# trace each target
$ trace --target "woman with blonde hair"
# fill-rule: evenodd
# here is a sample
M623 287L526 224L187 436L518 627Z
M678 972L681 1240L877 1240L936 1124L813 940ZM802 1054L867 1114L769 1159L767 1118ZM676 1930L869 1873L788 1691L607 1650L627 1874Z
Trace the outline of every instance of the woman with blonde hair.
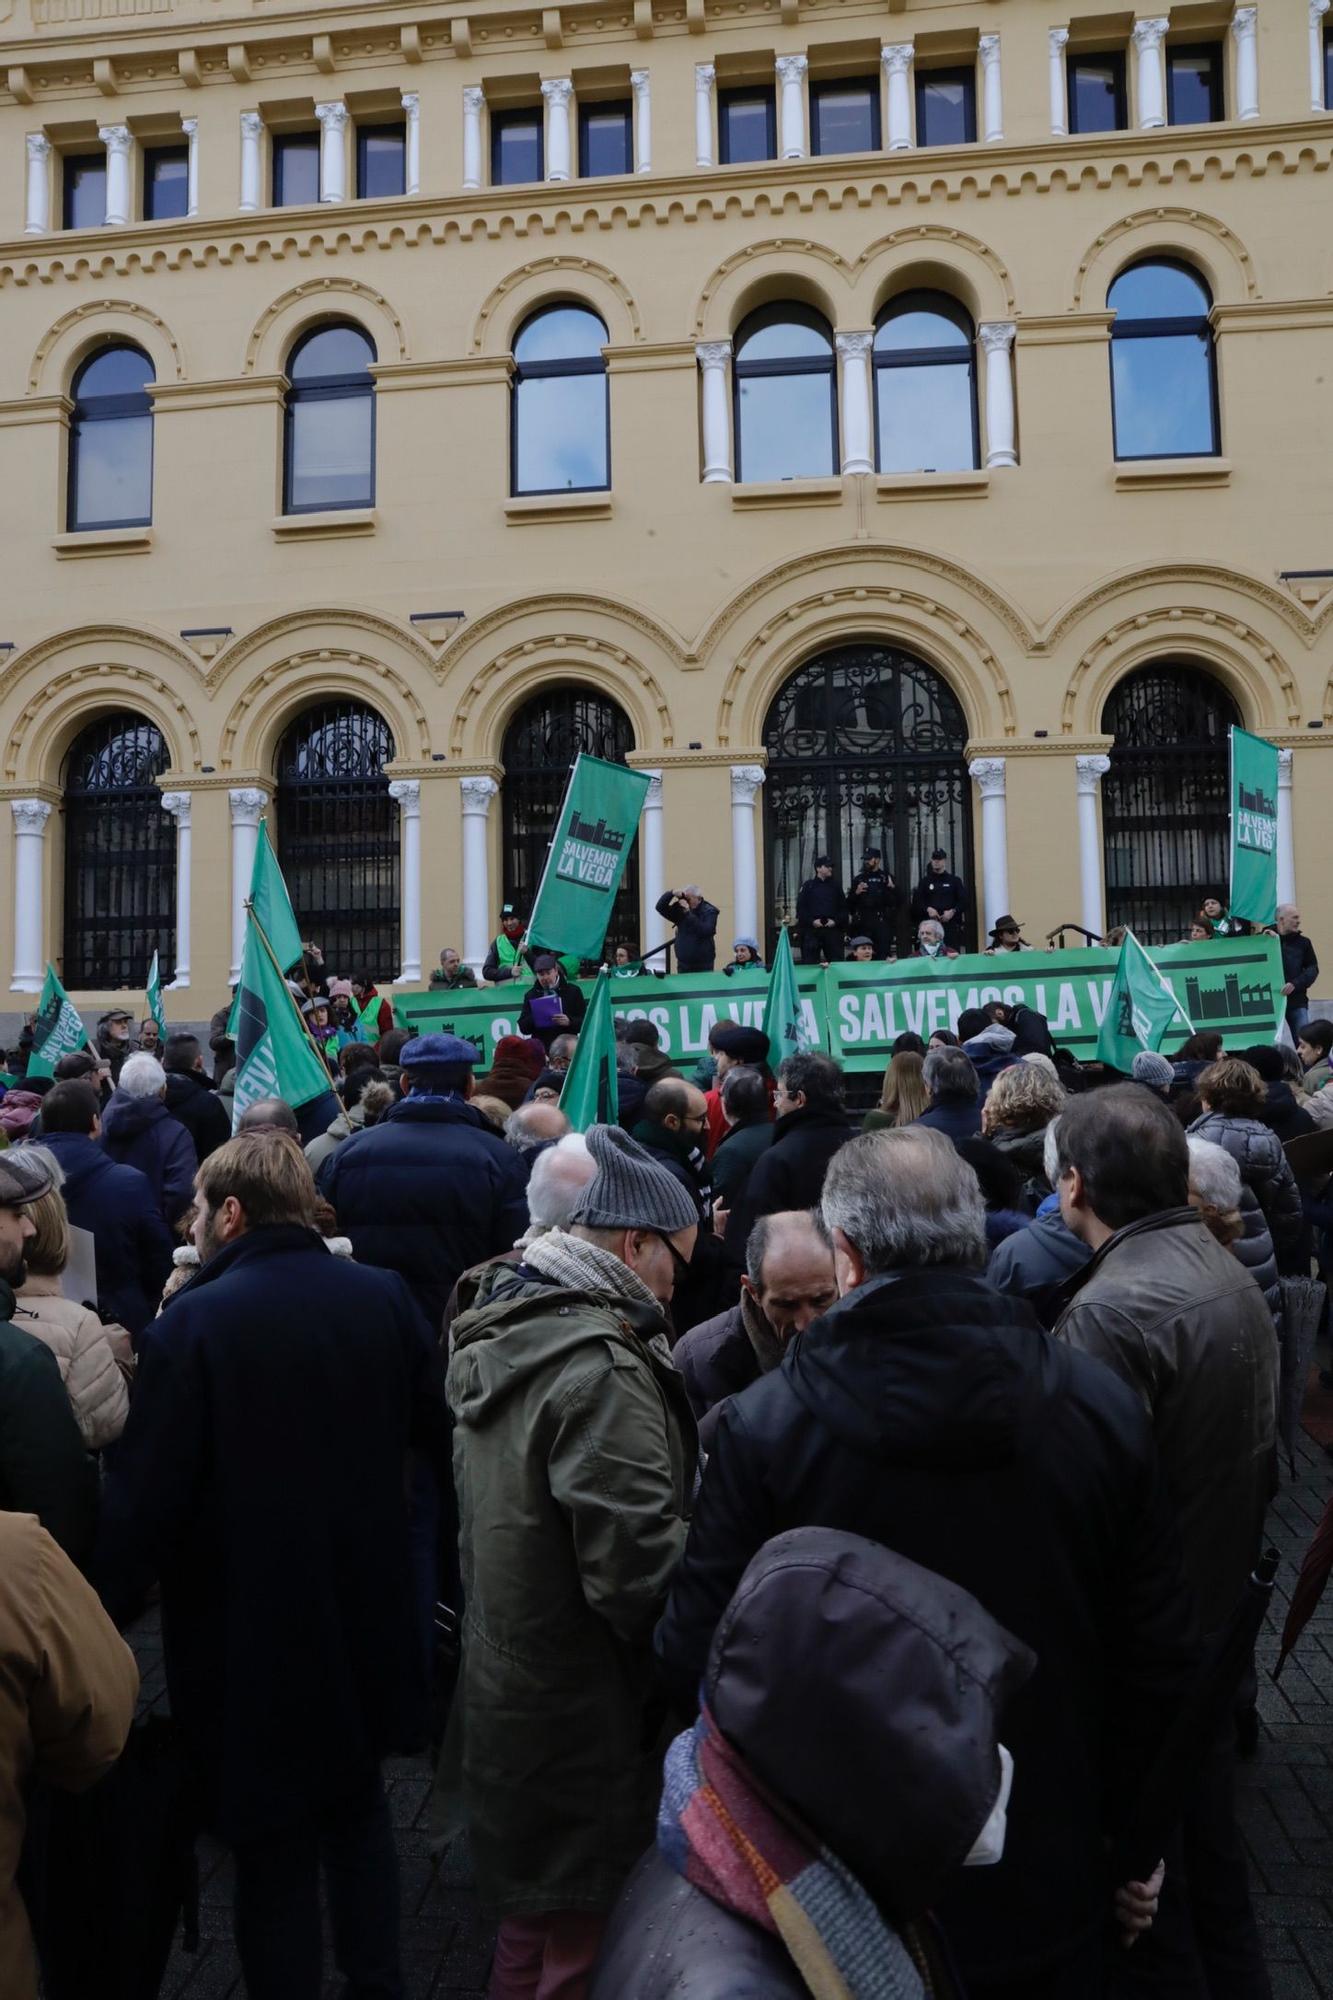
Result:
M903 1050L893 1056L886 1070L878 1107L865 1115L862 1129L867 1132L912 1124L927 1109L928 1099L923 1078L923 1056L913 1051Z
M36 1232L24 1250L25 1281L17 1288L14 1321L45 1343L54 1355L87 1451L97 1452L118 1439L129 1414L125 1372L132 1364L131 1336L121 1325L103 1325L94 1309L62 1295L61 1278L70 1256L69 1224L64 1199L56 1184L27 1208Z
M1067 1096L1052 1066L1023 1059L997 1074L982 1109L982 1132L1025 1176L1025 1192L1039 1200L1051 1191L1044 1164L1044 1141L1046 1129L1064 1107Z

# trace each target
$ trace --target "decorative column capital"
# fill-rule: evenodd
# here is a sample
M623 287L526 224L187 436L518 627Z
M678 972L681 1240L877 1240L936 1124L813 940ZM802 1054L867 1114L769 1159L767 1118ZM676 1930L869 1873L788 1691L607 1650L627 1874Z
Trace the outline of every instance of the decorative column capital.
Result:
M553 107L563 107L568 104L572 93L572 81L569 77L543 80L540 86L542 97Z
M497 782L489 776L468 776L460 780L460 788L463 815L487 818L492 801L499 789Z
M776 57L775 68L778 79L784 84L794 83L799 84L808 70L808 59L806 55L797 53Z
M1318 29L1322 23L1322 18L1329 8L1330 0L1309 0L1309 17L1311 29Z
M241 787L228 791L232 825L256 827L267 804L267 793L256 787Z
M19 798L10 801L16 832L43 836L52 808L51 803L35 798Z
M481 86L465 86L463 93L464 112L479 116L485 104L485 91Z
M419 115L420 103L419 93L412 91L405 91L400 94L400 102L403 109L409 118L414 118Z
M314 108L316 117L320 124L326 131L331 129L338 133L346 126L349 115L347 105L339 100L316 103Z
M1080 795L1095 795L1102 779L1110 770L1110 758L1103 753L1076 757L1077 788Z
M1142 53L1153 51L1161 45L1169 28L1169 17L1154 17L1137 21L1132 29L1132 38L1136 48Z
M1068 44L1070 30L1067 26L1052 28L1048 30L1048 44L1051 55L1060 55Z
M752 806L765 780L765 768L755 765L730 767L731 799L733 806Z
M648 93L650 86L650 71L646 69L637 69L630 72L630 80L632 88L637 96L642 96Z
M981 323L978 328L978 337L987 355L1008 354L1012 349L1016 334L1015 323L997 322Z
M128 125L110 125L98 128L98 136L105 146L110 155L127 155L131 144L131 134Z
M663 803L663 775L660 769L648 769L640 767L640 774L649 778L649 785L644 802L644 810L661 810Z
M192 794L187 791L170 791L162 793L161 800L162 809L176 819L179 828L188 828L191 823Z
M725 369L730 360L732 351L732 342L727 339L696 344L695 352L701 367L705 369Z
M1232 16L1231 25L1232 35L1237 42L1251 39L1255 36L1257 28L1257 7L1253 5L1236 7Z
M837 352L847 358L858 358L867 355L873 347L874 331L839 332L835 336L835 344Z
M993 32L980 35L978 45L978 51L983 68L998 62L1000 58L1000 35Z
M969 774L977 784L983 800L991 798L1004 798L1005 791L1006 760L1002 757L977 758L968 765Z
M695 86L697 94L706 94L711 92L715 79L715 65L710 63L697 63L695 67Z
M52 150L52 142L43 132L26 134L26 146L27 158L31 161L39 161L44 163L49 160Z
M199 122L198 118L194 116L181 118L181 129L187 138L193 138L197 131Z
M909 42L890 45L882 45L881 52L882 65L889 75L899 74L904 75L911 69L914 58L914 44Z
M264 119L258 111L243 111L240 115L240 124L243 137L252 140L260 139L264 130Z
M390 782L388 789L390 797L397 802L404 817L416 817L420 811L420 781L416 779L399 779Z
M1290 788L1292 783L1293 751L1289 748L1280 748L1278 752L1279 768L1279 787Z

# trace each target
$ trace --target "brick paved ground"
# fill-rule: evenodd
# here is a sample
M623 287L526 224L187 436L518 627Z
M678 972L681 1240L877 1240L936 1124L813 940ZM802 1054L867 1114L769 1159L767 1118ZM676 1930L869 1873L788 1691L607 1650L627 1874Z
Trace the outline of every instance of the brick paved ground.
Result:
M1262 1739L1257 1757L1240 1768L1240 1817L1251 1860L1255 1901L1272 1973L1275 2000L1333 2000L1333 1585L1276 1688L1268 1674L1295 1569L1333 1486L1333 1459L1303 1438L1295 1481L1287 1484L1271 1509L1270 1532L1284 1559L1278 1606L1260 1647ZM452 1852L437 1872L430 1859L427 1821L429 1777L424 1761L408 1759L389 1767L390 1796L402 1871L404 1947L409 2000L477 2000L484 1990L492 1939L470 1888L465 1854ZM204 1847L200 1951L195 1957L176 1952L161 1990L165 2000L242 2000L243 1991L230 1933L230 1871L225 1855ZM135 1636L149 1704L165 1699L155 1622L147 1620ZM339 1991L330 1966L329 2000Z

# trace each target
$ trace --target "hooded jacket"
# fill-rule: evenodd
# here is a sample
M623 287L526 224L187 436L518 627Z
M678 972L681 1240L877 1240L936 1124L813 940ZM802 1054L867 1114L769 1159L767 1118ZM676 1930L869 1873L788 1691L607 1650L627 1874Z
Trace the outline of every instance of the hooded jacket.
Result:
M17 1295L17 1323L40 1339L54 1355L87 1452L98 1452L121 1436L128 1412L129 1400L125 1379L118 1364L112 1342L119 1341L128 1357L129 1339L124 1328L105 1325L90 1308L63 1296L59 1278L30 1272Z
M790 1342L781 1366L729 1401L719 1416L689 1538L656 1643L676 1701L693 1706L718 1621L750 1558L774 1534L805 1523L846 1528L876 1540L969 1590L1038 1657L1037 1671L1006 1717L1005 1740L1022 1775L1011 1804L1005 1857L997 1867L968 1871L947 1890L938 1910L964 1971L1000 1984L1081 1954L1106 1918L1103 1839L1119 1819L1115 1786L1131 1797L1188 1687L1195 1653L1177 1538L1162 1501L1147 1417L1135 1396L1109 1372L1042 1334L1023 1302L1000 1295L971 1271L936 1265L870 1279Z
M1261 1122L1275 1134L1284 1147L1292 1140L1316 1130L1316 1120L1310 1115L1303 1090L1299 1095L1286 1080L1266 1082L1265 1087L1265 1102L1258 1115Z
M172 1263L173 1240L155 1203L150 1182L136 1167L116 1164L92 1137L73 1133L45 1134L42 1142L57 1158L65 1177L62 1189L71 1225L91 1232L95 1244L99 1307L137 1336L154 1315Z
M1259 1203L1269 1227L1280 1272L1286 1275L1301 1274L1303 1267L1302 1252L1305 1242L1303 1207L1294 1176L1277 1135L1257 1119L1229 1115L1218 1112L1206 1112L1188 1127L1189 1134L1213 1141L1230 1153L1240 1170L1242 1181L1251 1189Z
M652 1831L660 1766L650 1753L651 1632L682 1549L695 1467L694 1428L681 1380L670 1359L661 1309L604 1291L560 1289L529 1267L494 1264L482 1275L475 1306L455 1322L447 1392L455 1420L454 1467L460 1513L465 1615L462 1668L445 1763L459 1773L482 1901L500 1914L609 1909Z
M1042 1324L1050 1327L1057 1316L1056 1293L1092 1256L1088 1246L1065 1224L1057 1203L1037 1216L1030 1226L1013 1232L993 1249L987 1268L987 1279L997 1290L1025 1298Z
M1001 1071L1011 1066L1016 1059L1013 1053L1016 1040L1014 1031L997 1022L961 1045L976 1071L980 1086L979 1101L984 1102L992 1083Z
M337 1149L342 1142L364 1128L365 1114L364 1104L359 1101L347 1111L340 1112L323 1132L309 1142L303 1149L312 1172L316 1174L322 1165Z
M231 1137L231 1118L201 1071L174 1071L167 1074L166 1108L187 1129L195 1148L200 1164Z
M155 1202L168 1226L174 1225L192 1201L194 1176L198 1165L194 1143L182 1123L170 1113L164 1101L156 1097L132 1097L117 1087L103 1112L101 1145L113 1162L138 1168L149 1181Z

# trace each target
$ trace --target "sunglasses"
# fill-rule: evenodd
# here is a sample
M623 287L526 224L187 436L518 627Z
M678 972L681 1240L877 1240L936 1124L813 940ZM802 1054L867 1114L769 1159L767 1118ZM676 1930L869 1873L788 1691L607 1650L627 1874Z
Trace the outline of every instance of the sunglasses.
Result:
M676 1284L682 1283L687 1276L690 1268L689 1263L680 1252L670 1238L663 1231L651 1231L665 1246L671 1255L673 1270L673 1279Z

